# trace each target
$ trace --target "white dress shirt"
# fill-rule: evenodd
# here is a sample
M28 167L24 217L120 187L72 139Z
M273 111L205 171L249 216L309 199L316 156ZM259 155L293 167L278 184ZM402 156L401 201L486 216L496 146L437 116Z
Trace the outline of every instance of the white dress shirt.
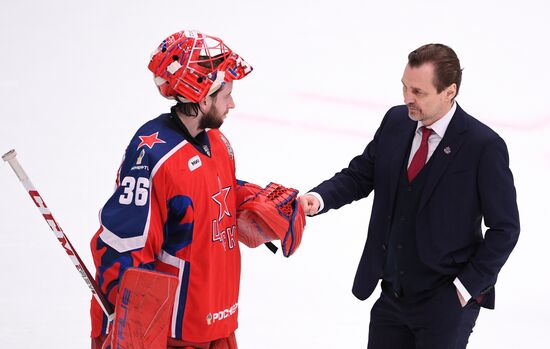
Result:
M427 161L428 161L443 138L451 119L454 114L456 110L456 103L453 102L453 104L448 113L438 120L431 125L426 127L433 130L432 134L428 137L428 150ZM418 121L416 130L415 135L412 142L411 150L409 158L407 167L409 166L414 156L420 145L422 138L422 132L420 129L423 125L421 121Z

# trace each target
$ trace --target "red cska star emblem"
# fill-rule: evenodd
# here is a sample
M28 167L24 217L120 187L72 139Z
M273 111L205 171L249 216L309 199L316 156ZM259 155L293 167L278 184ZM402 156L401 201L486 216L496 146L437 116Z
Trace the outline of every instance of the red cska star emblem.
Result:
M215 194L212 197L213 201L215 201L219 206L219 216L218 218L220 222L226 214L229 218L231 216L227 203L227 197L230 191L231 187L229 186L230 187L221 188L221 184L218 177L219 187L219 191Z
M141 142L138 146L138 149L145 145L146 146L150 149L157 143L166 143L166 142L158 138L158 132L157 132L147 136L139 136Z

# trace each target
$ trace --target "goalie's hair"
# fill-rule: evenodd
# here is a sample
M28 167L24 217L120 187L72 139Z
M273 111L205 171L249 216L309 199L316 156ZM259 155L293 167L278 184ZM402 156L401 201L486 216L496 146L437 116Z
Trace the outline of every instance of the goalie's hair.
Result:
M175 105L174 106L175 110L185 115L186 116L193 117L197 117L198 115L199 107L199 103L189 102L184 103L178 100L177 104ZM221 89L221 88L216 91L209 96L215 100L216 98L218 93Z

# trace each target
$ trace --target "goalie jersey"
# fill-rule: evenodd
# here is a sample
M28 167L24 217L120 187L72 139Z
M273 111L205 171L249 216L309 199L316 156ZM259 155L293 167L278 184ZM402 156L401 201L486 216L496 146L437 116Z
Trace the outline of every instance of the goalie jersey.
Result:
M116 190L100 212L100 227L91 242L97 280L102 290L112 304L117 301L118 283L125 270L130 267L146 268L178 276L179 282L171 318L170 337L193 342L205 342L228 336L237 329L238 301L240 270L240 256L236 224L235 166L232 148L222 133L215 129L205 131L193 139L173 111L150 121L138 130L129 145L118 173ZM107 319L96 301L92 298L92 339L108 331Z

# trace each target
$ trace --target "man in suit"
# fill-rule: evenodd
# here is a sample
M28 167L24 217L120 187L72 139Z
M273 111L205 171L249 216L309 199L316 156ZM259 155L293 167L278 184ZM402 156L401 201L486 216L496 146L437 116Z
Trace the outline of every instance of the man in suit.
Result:
M520 229L515 189L505 142L491 129L465 112L455 100L460 87L462 70L457 55L451 48L441 44L427 44L411 52L402 78L405 105L395 106L388 111L374 137L362 154L352 159L348 167L322 183L299 199L307 215L324 213L368 196L371 192L375 192L366 243L353 286L353 294L363 301L371 295L380 279L382 291L371 312L368 349L386 348L397 349L420 348L424 349L465 348L481 307L494 308L494 287L499 272L517 242ZM482 219L488 228L483 235L481 227Z

